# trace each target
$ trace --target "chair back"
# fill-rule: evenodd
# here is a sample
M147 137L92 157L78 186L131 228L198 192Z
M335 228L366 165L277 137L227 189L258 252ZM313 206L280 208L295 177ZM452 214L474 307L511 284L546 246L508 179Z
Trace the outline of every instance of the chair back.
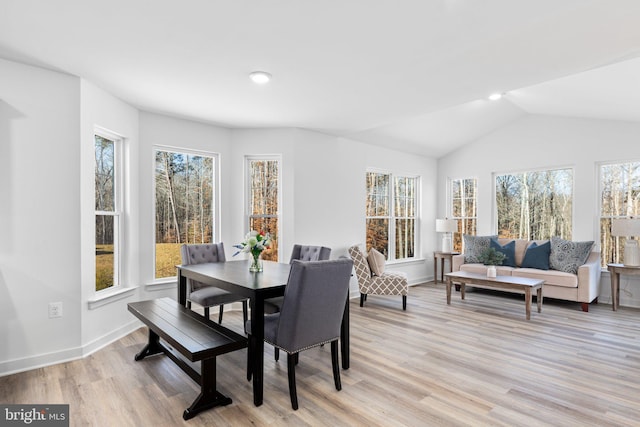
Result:
M314 261L329 260L331 252L331 248L326 247L322 246L314 246L294 244L291 256L290 263L294 260L309 261Z
M350 247L348 251L350 256L353 261L356 274L360 290L365 289L365 292L372 275L368 262L365 256L358 245L353 245L355 246Z
M181 247L181 256L183 265L192 265L213 262L225 262L226 258L223 243L196 244L183 244ZM206 285L199 282L187 279L188 293L201 288Z
M353 266L352 260L344 258L343 259L323 261L292 261L292 265L279 318L274 344L279 347L291 353L324 343L334 341L340 337L340 328L349 290L350 277Z

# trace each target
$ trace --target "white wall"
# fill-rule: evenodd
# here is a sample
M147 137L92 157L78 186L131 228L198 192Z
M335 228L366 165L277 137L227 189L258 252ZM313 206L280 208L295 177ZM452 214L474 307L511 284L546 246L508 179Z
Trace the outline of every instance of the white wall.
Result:
M80 280L80 135L79 131L80 111L80 83L78 78L0 59L0 373L79 356L81 328ZM63 302L63 318L48 319L48 302Z
M490 234L494 232L493 202L494 198L493 177L494 172L507 172L560 166L574 168L573 227L573 240L594 240L599 246L598 223L599 215L598 166L599 162L622 161L640 161L640 124L628 122L552 117L532 115L523 118L443 158L438 161L438 191L437 204L439 217L446 214L446 188L448 180L454 178L476 177L478 181L478 234ZM626 276L621 282L621 305L640 307L640 283ZM604 272L602 276L599 301L605 303L611 303L609 274Z

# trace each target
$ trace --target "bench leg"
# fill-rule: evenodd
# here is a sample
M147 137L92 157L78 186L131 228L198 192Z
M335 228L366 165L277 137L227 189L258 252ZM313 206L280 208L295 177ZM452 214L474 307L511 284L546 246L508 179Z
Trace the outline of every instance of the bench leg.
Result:
M224 406L232 403L232 399L222 394L216 390L216 357L201 361L201 392L189 408L184 411L182 419L187 420L192 418L202 411L217 406Z
M148 342L139 353L135 355L134 360L139 361L143 359L147 356L165 352L164 351L164 347L159 343L159 336L149 328L149 338Z

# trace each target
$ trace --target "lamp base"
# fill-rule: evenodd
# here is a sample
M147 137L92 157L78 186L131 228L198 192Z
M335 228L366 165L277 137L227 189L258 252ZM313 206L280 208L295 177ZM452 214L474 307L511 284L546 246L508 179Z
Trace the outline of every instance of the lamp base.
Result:
M446 232L442 239L442 252L451 252L452 250L452 240L451 236L447 233Z
M638 245L638 241L631 239L627 239L625 244L624 253L624 266L631 266L635 267L640 266L640 250Z

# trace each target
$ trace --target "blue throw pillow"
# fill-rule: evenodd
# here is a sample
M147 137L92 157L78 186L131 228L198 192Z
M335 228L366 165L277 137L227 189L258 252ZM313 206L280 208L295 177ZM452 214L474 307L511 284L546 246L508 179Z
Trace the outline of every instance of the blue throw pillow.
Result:
M505 258L503 261L502 265L512 267L516 267L515 258L515 243L516 245L515 239L509 242L504 245L500 245L496 238L492 238L490 242L490 248L494 248L495 250L500 252L504 254Z
M548 241L540 245L534 242L527 248L521 267L524 268L532 268L544 270L550 270L550 265L549 261L551 246Z

